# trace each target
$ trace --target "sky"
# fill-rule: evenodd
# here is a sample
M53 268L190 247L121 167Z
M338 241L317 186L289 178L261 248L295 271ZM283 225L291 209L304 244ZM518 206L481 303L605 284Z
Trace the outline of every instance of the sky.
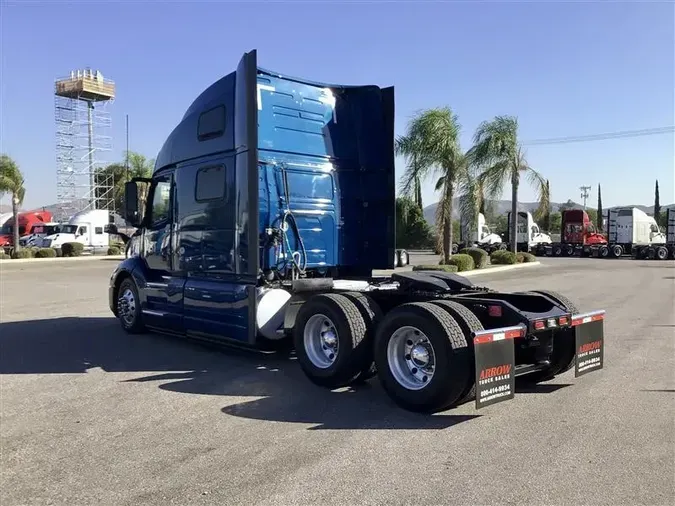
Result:
M458 114L462 126L461 147L468 149L478 123L503 114L518 116L521 141L671 126L675 124L675 4L671 2L559 2L363 1L341 2L315 1L240 2L0 0L0 151L13 157L24 172L27 190L24 209L56 203L56 149L53 82L79 68L97 68L117 85L117 96L111 105L113 149L107 156L109 161L121 161L125 147L125 115L129 116L130 149L154 159L163 142L195 97L214 81L233 70L244 52L257 48L259 65L279 72L323 82L396 86L396 135L403 134L409 119L417 110L448 105ZM598 183L602 185L603 206L653 204L655 179L659 180L661 205L674 202L675 145L673 133L659 135L588 142L526 147L529 164L550 181L553 202L580 201L580 185L592 186L589 205L595 206ZM425 182L423 196L425 206L436 201L432 179ZM518 200L535 201L535 192L523 183ZM406 164L398 159L397 176L401 176Z

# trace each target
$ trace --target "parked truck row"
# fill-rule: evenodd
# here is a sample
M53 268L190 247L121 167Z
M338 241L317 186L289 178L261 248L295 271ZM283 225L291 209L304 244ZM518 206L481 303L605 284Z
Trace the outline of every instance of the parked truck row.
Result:
M30 211L19 213L17 217L19 225L19 244L24 247L36 247L60 249L66 242L78 242L84 245L84 250L93 253L99 253L107 250L109 245L109 235L105 229L111 219L110 212L103 210L86 210L75 214L65 223L54 222L52 213L48 211ZM12 249L14 241L14 217L9 217L0 230L0 247L6 250Z
M673 221L675 210L667 209L667 229L665 233L660 230L656 222L655 218L636 208L608 209L607 234L599 233L586 211L580 210L563 210L561 214L560 241L552 241L551 236L540 231L530 212L518 212L517 250L531 252L539 256L580 256L604 258L616 258L627 255L640 259L662 259L675 258ZM475 224L461 222L461 238L469 237L470 241L464 241L456 244L453 251L469 246L481 248L490 253L497 249L510 249L510 243L507 232L505 242L498 234L492 233L485 223L485 217L480 213ZM506 220L510 223L511 212Z
M108 287L110 309L126 332L137 333L146 329L260 351L268 349L273 341L289 340L295 348L297 362L310 381L327 388L336 388L377 377L388 395L403 408L421 412L438 411L473 399L477 408L514 398L515 376L528 375L535 381L550 378L574 367L576 377L603 368L604 311L582 312L564 295L544 290L501 292L473 285L466 277L442 272L398 272L389 276L373 276L373 269L392 269L399 258L395 249L394 91L393 87L326 85L258 68L254 50L244 55L236 70L214 83L195 99L158 154L152 178L133 180L125 185L125 220L136 231L125 239L128 257L116 267ZM150 184L146 205L139 204L139 184Z

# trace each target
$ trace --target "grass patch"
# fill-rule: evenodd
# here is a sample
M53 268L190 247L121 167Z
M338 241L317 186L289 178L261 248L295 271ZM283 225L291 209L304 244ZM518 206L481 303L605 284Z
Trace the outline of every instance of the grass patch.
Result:
M441 271L445 272L454 273L458 272L458 267L455 265L417 265L413 267L412 271Z

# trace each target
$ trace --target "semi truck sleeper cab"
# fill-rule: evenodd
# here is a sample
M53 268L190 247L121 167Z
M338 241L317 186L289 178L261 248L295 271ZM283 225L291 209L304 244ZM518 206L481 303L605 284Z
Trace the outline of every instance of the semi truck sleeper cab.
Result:
M388 277L373 277L372 270L395 267L394 89L371 86L328 85L294 78L258 68L255 50L244 55L236 69L200 94L160 149L152 179L130 181L125 188L125 219L136 231L127 241L127 257L112 273L109 288L110 307L125 331L133 333L148 329L261 350L272 340L292 339L302 371L315 383L332 389L378 376L388 394L402 407L416 411L435 411L473 398L478 408L513 397L513 380L518 373L547 378L575 367L579 339L602 340L602 311L582 315L566 297L547 291L504 294L473 286L465 277L440 273L396 273ZM483 385L475 380L489 368L503 366L505 361L513 363L499 384ZM602 368L601 359L591 370ZM500 388L498 395L486 388ZM112 224L106 230L118 233Z

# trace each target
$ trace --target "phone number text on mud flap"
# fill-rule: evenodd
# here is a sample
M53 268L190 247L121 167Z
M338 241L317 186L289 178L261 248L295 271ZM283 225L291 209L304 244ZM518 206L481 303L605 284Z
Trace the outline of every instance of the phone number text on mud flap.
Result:
M581 371L591 368L596 367L600 365L600 359L599 357L596 357L589 359L579 363L578 370Z
M505 392L509 393L511 388L509 384L499 386L480 391L480 396L483 397L497 393Z

